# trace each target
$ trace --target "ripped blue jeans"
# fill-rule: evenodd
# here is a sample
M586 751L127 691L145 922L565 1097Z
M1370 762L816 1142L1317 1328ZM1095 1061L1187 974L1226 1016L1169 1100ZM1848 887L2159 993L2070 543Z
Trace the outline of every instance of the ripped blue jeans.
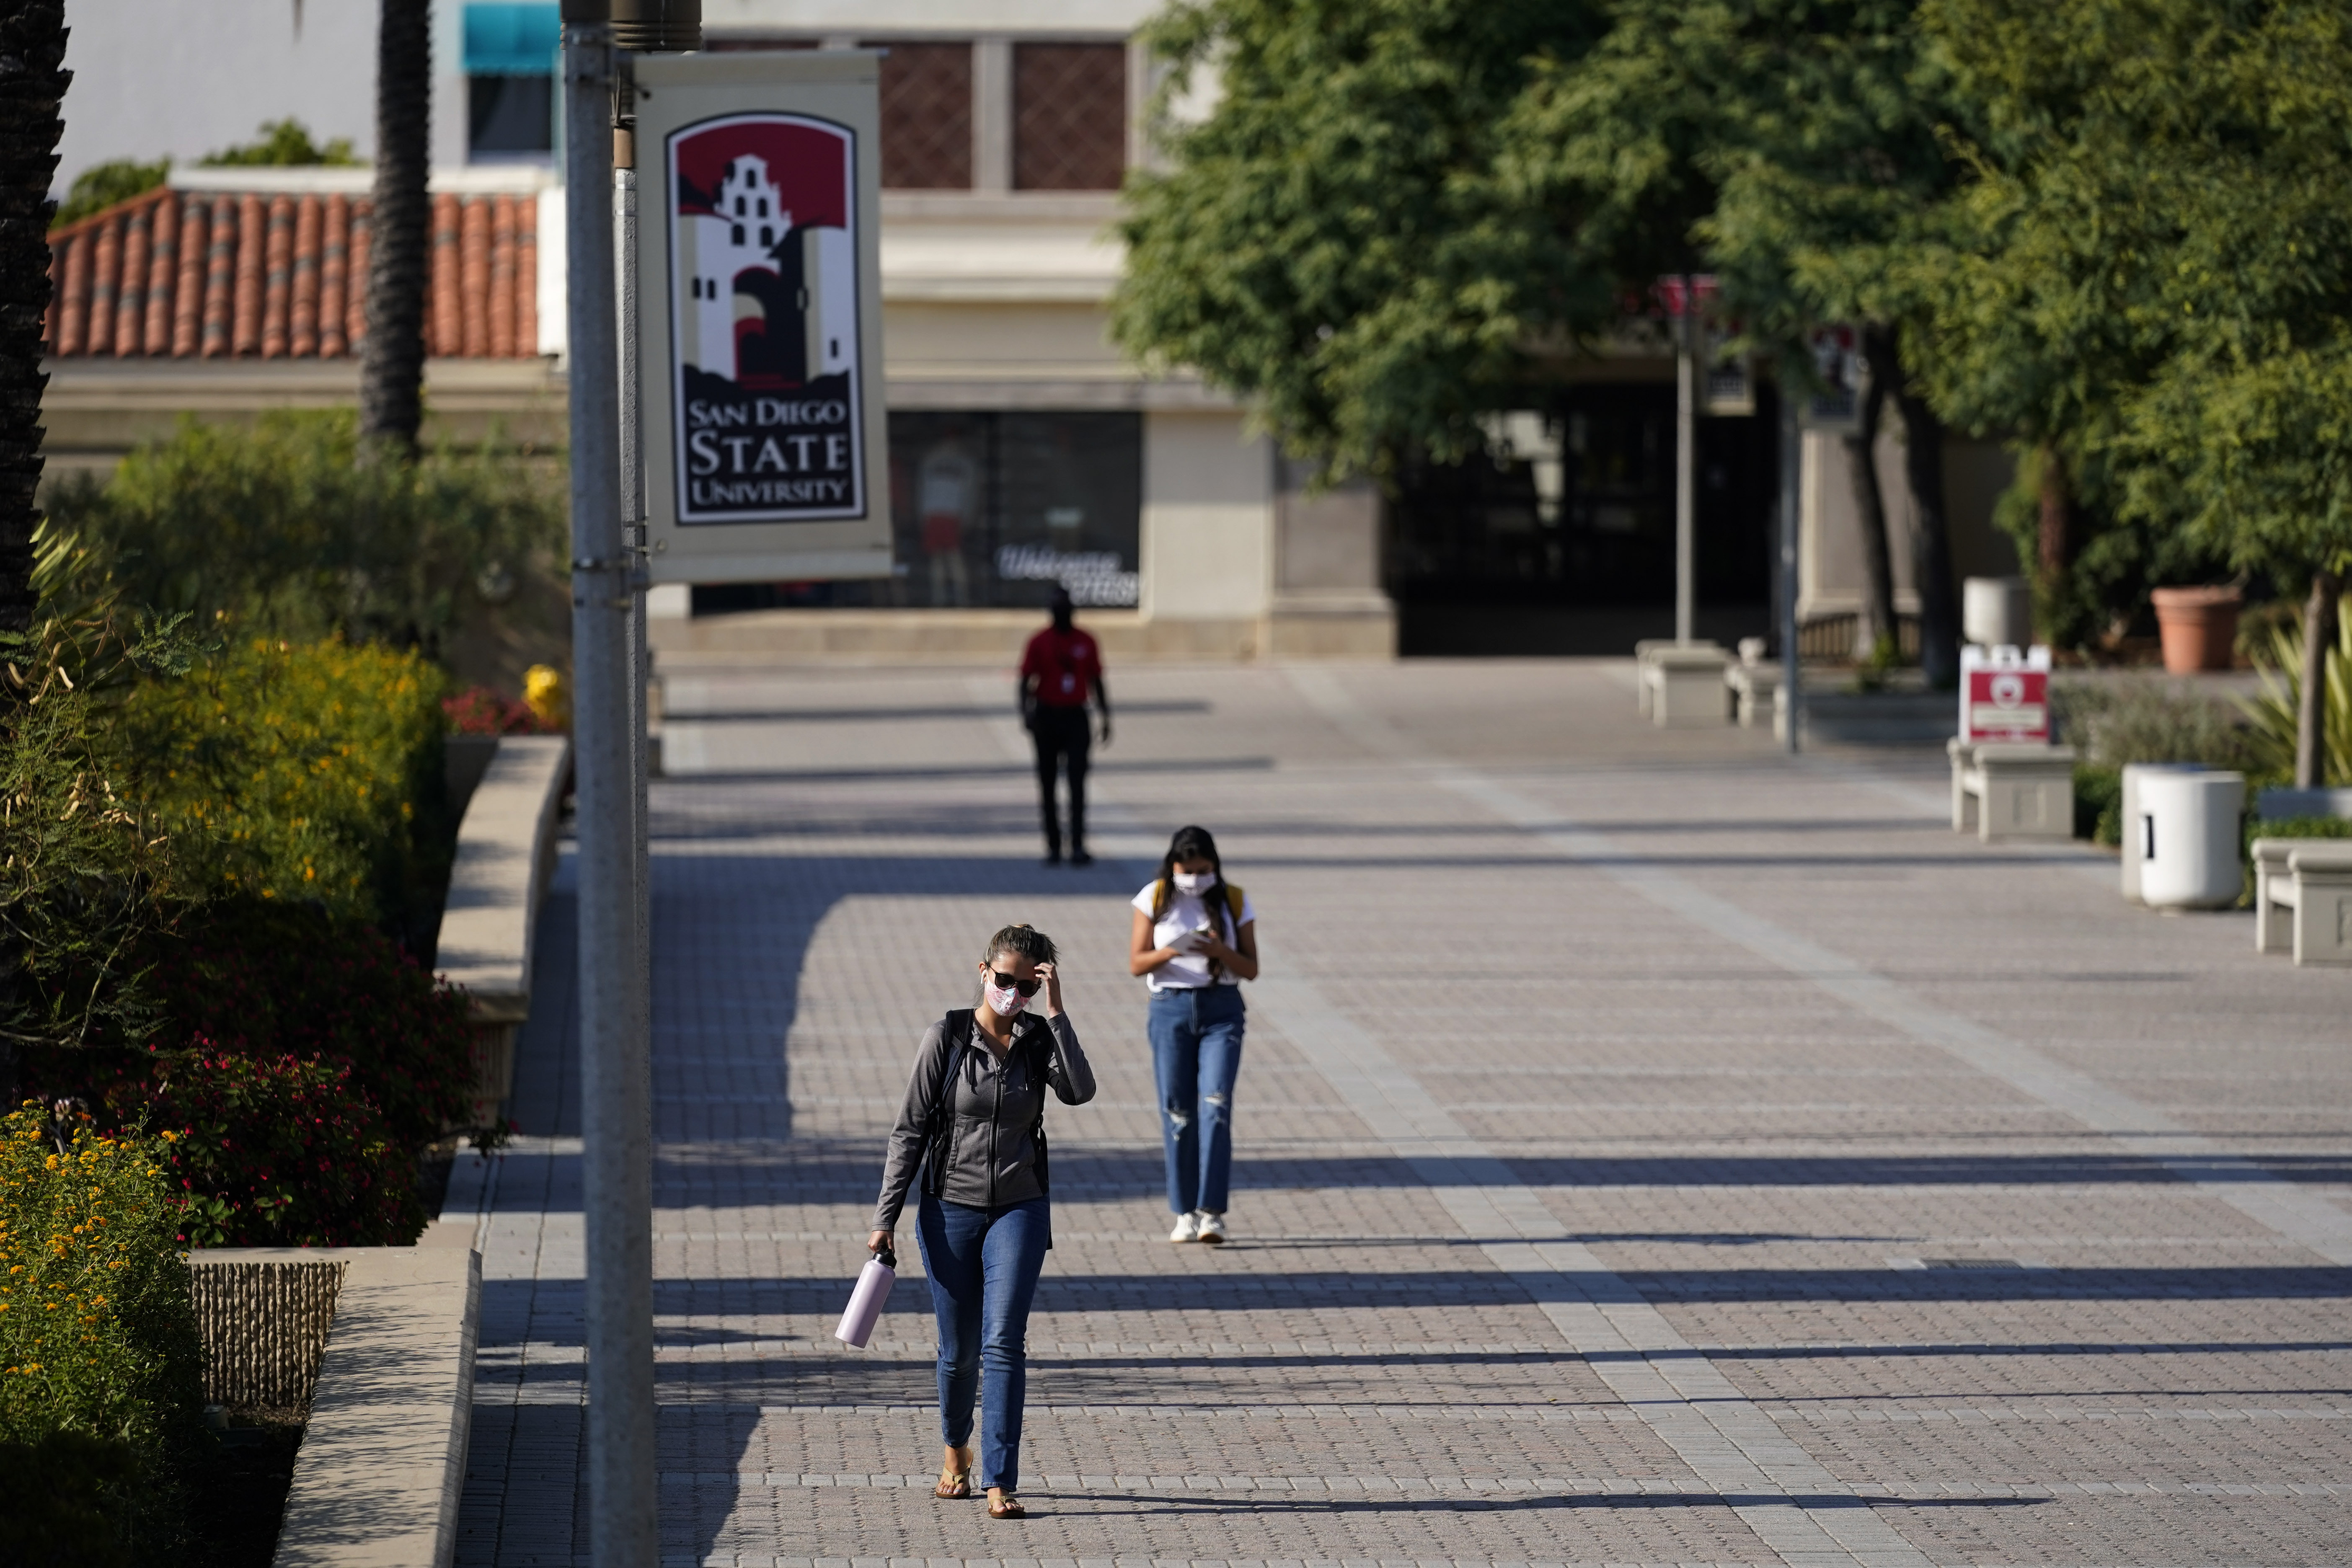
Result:
M1170 1209L1178 1215L1198 1209L1222 1213L1227 1208L1230 1179L1233 1095L1243 1052L1245 1012L1239 986L1218 984L1197 988L1161 990L1151 994L1148 1020L1161 1111Z

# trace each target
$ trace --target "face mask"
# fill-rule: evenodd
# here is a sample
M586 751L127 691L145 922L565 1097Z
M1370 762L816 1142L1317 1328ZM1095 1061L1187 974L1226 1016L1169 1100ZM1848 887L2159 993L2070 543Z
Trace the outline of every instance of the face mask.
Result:
M1028 998L1022 995L1016 988L997 986L986 986L986 995L992 1008L1001 1016L1011 1017L1023 1012L1028 1005Z
M1172 874L1173 885L1178 892L1190 896L1196 896L1206 891L1215 879L1215 873L1189 873L1179 871Z

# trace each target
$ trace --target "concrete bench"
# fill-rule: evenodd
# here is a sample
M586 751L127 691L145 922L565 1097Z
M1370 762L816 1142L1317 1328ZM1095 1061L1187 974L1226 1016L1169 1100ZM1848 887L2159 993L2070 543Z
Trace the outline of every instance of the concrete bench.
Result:
M307 1404L309 1410L272 1563L279 1568L443 1568L453 1562L467 1456L480 1301L479 1258L470 1246L428 1245L412 1247L216 1249L191 1254L192 1290L206 1353L206 1399L224 1404Z
M1654 717L1653 690L1649 671L1654 656L1664 650L1707 650L1727 660L1729 656L1716 643L1709 641L1679 642L1671 638L1636 640L1634 647L1637 673L1636 684L1638 710L1644 719Z
M1778 666L1741 662L1728 667L1725 678L1733 696L1738 723L1742 727L1756 728L1770 723L1778 733L1784 733L1782 718L1782 671Z
M503 736L472 792L462 818L434 964L436 973L467 994L476 1033L475 1126L496 1123L511 1089L514 1034L530 1011L536 917L554 868L562 793L571 760L568 737Z
M2008 839L2070 840L2074 830L2074 747L2014 743L1969 743L1955 736L1946 743L1951 768L1952 827L1956 832L1976 831L1982 842Z
M1729 655L1714 644L1653 647L1640 668L1645 696L1643 710L1658 727L1721 727L1729 717L1729 692L1725 675Z
M2266 837L2254 840L2251 849L2255 871L2256 948L2261 952L2292 952L2295 964L2352 966L2352 840Z

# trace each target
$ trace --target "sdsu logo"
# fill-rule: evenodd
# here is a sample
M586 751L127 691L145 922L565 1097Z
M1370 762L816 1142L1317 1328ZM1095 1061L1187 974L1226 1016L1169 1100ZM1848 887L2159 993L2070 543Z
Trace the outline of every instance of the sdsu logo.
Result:
M757 112L704 121L669 135L669 237L677 521L682 525L858 518L866 515L854 132L845 126L808 116Z

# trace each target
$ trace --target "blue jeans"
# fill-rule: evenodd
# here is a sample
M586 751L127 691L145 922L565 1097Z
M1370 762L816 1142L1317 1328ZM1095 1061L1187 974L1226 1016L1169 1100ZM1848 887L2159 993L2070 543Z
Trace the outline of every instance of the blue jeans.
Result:
M1049 1237L1049 1200L1042 1196L992 1210L944 1202L926 1194L918 1211L918 1237L931 1290L940 1337L938 1380L942 1442L961 1449L971 1437L975 1394L981 1401L980 1486L1015 1489L1025 1390L1025 1329Z
M1179 1215L1197 1209L1223 1213L1228 1205L1232 1141L1232 1100L1243 1050L1245 1012L1239 986L1214 984L1203 988L1159 990L1151 994L1148 1020L1160 1102L1170 1208Z

